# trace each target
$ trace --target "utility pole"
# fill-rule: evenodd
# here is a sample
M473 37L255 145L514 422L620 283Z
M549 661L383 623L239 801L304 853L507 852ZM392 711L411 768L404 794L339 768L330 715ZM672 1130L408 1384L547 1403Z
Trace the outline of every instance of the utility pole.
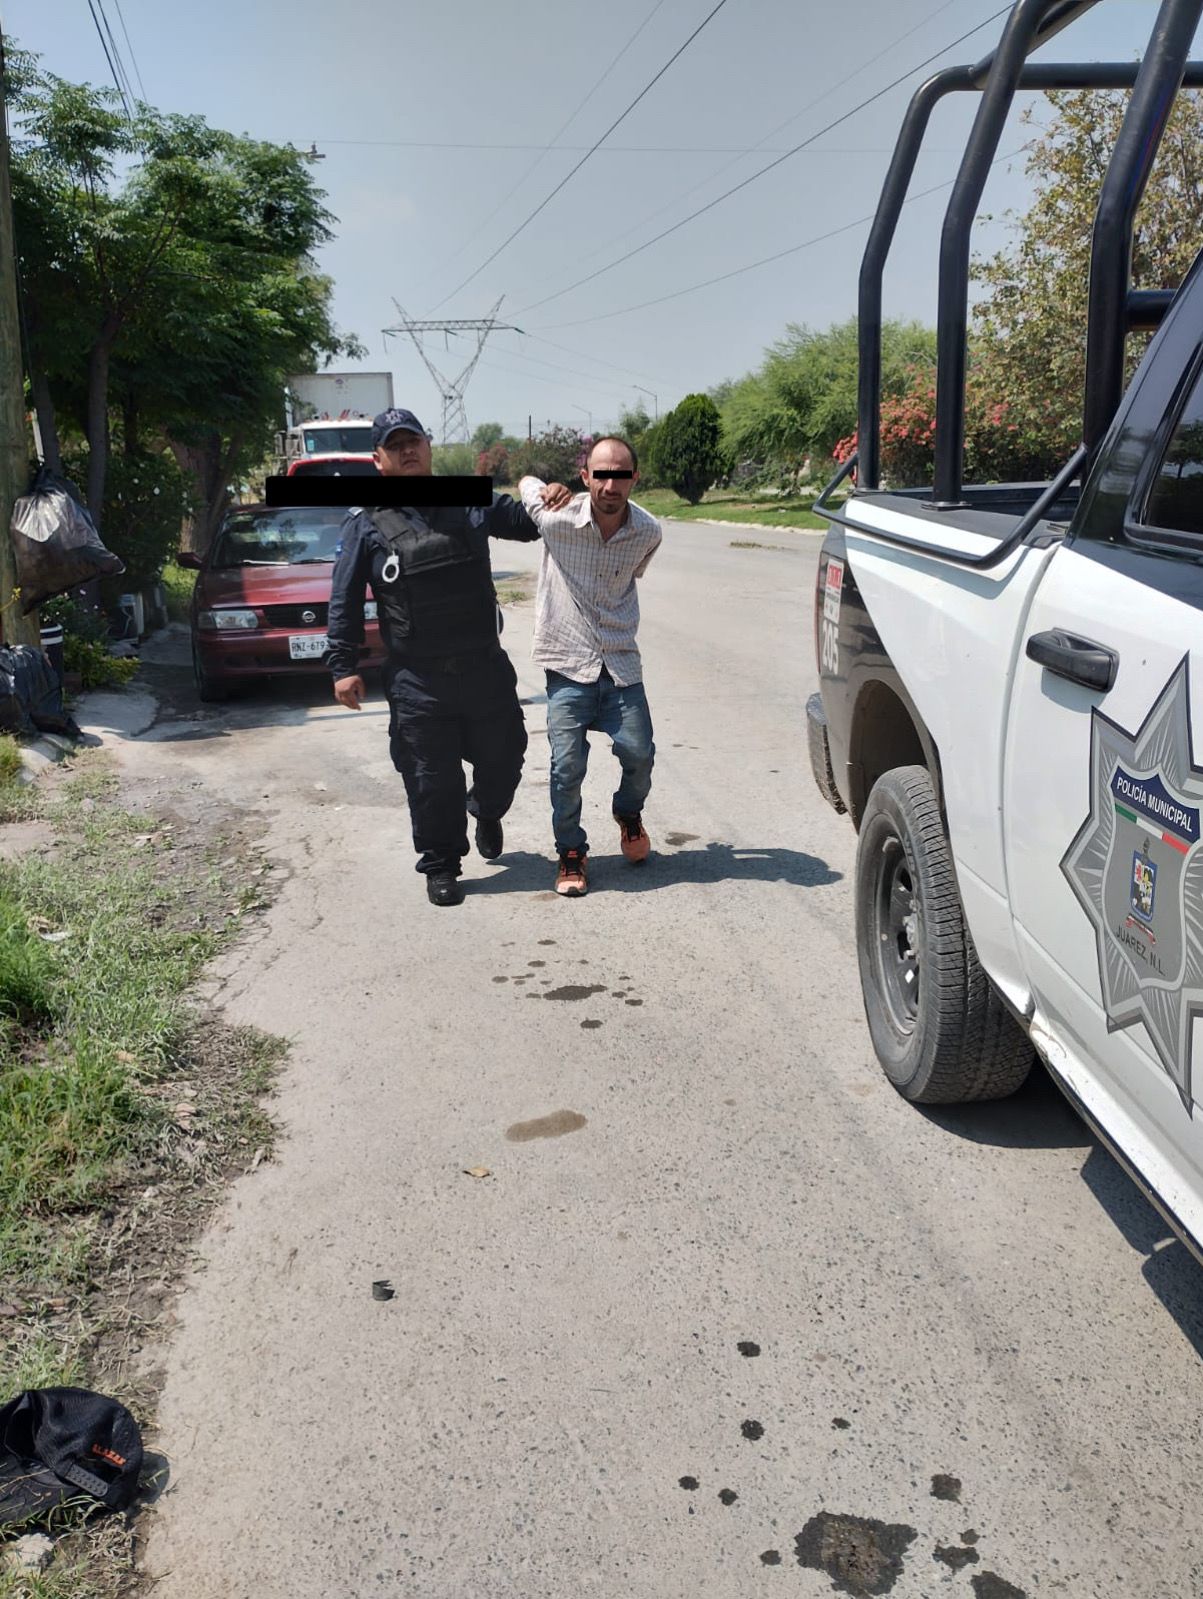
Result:
M16 277L6 100L0 92L0 639L6 644L41 646L37 615L21 616L19 600L13 598L16 580L11 528L13 504L27 488L29 457ZM5 70L4 41L0 31L0 82Z

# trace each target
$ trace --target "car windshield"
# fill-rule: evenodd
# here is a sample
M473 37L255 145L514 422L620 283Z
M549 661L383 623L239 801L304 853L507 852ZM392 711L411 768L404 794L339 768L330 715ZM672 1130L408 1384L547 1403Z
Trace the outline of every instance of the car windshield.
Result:
M307 460L298 462L289 475L294 476L376 476L379 472L371 459L357 459L339 458Z
M210 564L214 567L225 568L257 564L300 564L333 561L344 511L338 508L285 509L234 511L227 517L219 534Z
M324 428L306 429L304 433L305 454L354 452L365 453L371 450L371 425L364 424L356 427L332 425Z

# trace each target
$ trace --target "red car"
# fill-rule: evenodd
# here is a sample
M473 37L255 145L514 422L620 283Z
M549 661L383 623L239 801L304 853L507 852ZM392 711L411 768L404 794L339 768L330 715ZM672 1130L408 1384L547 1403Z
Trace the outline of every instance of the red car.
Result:
M332 570L344 510L337 508L280 508L240 506L230 510L205 557L181 552L178 564L198 570L191 608L192 659L199 698L209 703L224 700L237 684L278 675L312 675L325 671L326 629ZM362 668L378 667L385 659L373 602L367 602Z

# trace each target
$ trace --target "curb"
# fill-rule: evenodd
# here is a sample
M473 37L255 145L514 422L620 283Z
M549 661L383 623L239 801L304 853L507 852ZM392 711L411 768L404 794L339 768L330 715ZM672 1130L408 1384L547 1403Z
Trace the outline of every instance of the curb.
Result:
M826 530L785 524L777 525L693 518L675 518L667 517L663 520L675 520L686 526L706 526L723 528L752 529L764 533L784 532L810 534L817 536L825 536Z
M66 737L50 733L43 733L36 738L20 746L22 768L17 780L24 785L34 783L44 771L75 753L78 744Z

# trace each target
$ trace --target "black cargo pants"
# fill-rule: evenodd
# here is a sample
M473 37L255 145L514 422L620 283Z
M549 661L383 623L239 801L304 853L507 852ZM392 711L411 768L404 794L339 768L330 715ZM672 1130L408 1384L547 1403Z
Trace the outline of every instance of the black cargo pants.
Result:
M527 739L513 665L500 646L485 652L391 663L386 676L390 714L390 748L393 762L406 784L419 873L460 873L460 862L469 849L466 815L499 820L509 809L520 780ZM466 789L463 762L472 766L472 789Z

